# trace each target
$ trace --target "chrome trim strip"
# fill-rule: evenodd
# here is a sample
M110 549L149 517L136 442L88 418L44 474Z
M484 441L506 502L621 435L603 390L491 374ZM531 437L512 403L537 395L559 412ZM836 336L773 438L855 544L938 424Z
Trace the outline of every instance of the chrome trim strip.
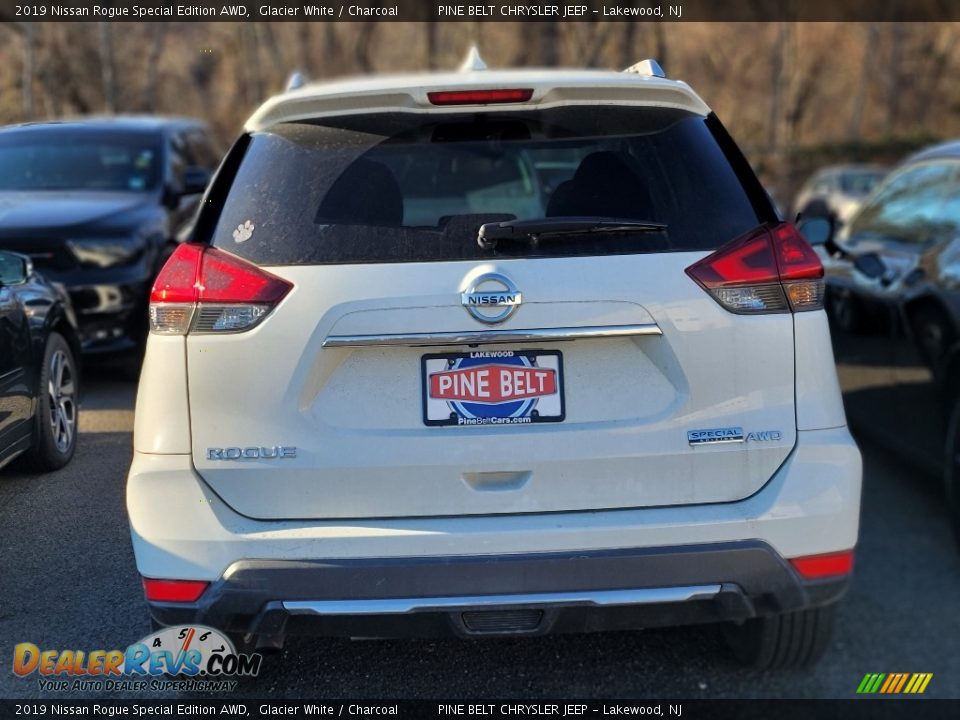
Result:
M386 615L425 611L509 607L521 605L542 606L547 605L606 606L638 605L689 601L714 598L720 591L721 585L703 585L697 586L548 593L412 598L305 601L286 601L282 603L285 610L292 614L319 615Z
M657 323L644 324L543 328L534 329L424 333L406 333L373 335L330 335L323 341L322 348L388 346L429 346L484 345L503 343L534 342L556 342L592 338L608 338L663 335Z

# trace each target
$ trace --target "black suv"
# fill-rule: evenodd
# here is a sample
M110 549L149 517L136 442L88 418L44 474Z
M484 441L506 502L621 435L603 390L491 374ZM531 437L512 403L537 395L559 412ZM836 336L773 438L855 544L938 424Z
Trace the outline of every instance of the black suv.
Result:
M67 285L78 317L82 349L86 353L137 351L145 338L147 298L153 279L179 236L188 227L218 159L205 126L196 120L147 117L115 117L29 124L0 129L0 248L26 254L47 279Z

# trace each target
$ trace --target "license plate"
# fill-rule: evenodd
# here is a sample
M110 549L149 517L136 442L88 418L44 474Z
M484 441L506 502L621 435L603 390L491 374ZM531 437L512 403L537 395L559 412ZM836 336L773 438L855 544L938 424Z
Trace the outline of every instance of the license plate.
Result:
M562 357L560 351L477 351L465 353L430 354L422 356L423 420L426 425L435 426L513 425L563 421L564 414Z

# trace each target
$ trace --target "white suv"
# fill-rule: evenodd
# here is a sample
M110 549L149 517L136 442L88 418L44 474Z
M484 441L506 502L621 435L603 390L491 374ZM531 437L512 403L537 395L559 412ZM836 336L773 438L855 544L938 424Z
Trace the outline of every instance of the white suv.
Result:
M192 242L180 246L157 278L150 305L151 329L139 390L127 503L136 558L154 623L204 622L230 633L248 647L278 647L291 632L366 637L451 634L465 637L630 628L726 620L738 655L759 666L799 664L817 657L827 640L832 607L848 585L858 527L862 463L846 425L823 305L822 267L794 226L780 222L748 164L716 117L686 83L669 80L649 60L628 71L481 71L368 79L304 87L270 99L253 115L209 188Z

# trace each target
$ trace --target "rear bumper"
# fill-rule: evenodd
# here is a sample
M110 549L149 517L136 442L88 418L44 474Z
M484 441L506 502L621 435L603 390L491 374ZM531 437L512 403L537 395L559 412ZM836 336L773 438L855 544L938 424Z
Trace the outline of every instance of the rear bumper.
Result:
M80 342L84 353L117 353L137 349L142 343L147 331L147 302L153 278L149 263L145 259L131 265L97 269L84 268L61 273L47 272L49 278L66 286L77 317Z
M68 288L77 314L82 351L89 354L118 353L135 350L142 345L147 331L147 303L151 280L145 277L137 282L74 287Z
M466 636L596 631L736 620L834 602L846 591L848 577L806 583L769 545L759 541L649 549L628 549L575 553L542 553L525 555L296 561L238 561L193 604L150 603L151 616L162 624L200 623L247 636L255 646L280 647L288 634L367 637Z
M601 511L518 515L322 521L262 521L241 516L220 500L193 470L190 456L135 453L128 481L127 503L137 568L144 577L210 581L211 585L196 604L153 604L150 611L160 623L203 622L229 631L251 633L268 646L290 633L372 636L472 634L462 614L490 608L475 598L496 596L496 610L533 609L543 613L534 627L510 631L533 633L642 627L738 619L832 602L842 594L846 580L806 583L793 570L787 559L847 550L857 543L861 486L861 457L846 427L798 432L797 446L772 479L755 495L735 503ZM626 602L611 604L597 594L612 590L627 591ZM412 600L398 611L383 612L382 601ZM697 588L690 597L677 596L675 589ZM356 607L329 604L335 601L361 603ZM481 622L498 624L498 617L489 616Z

